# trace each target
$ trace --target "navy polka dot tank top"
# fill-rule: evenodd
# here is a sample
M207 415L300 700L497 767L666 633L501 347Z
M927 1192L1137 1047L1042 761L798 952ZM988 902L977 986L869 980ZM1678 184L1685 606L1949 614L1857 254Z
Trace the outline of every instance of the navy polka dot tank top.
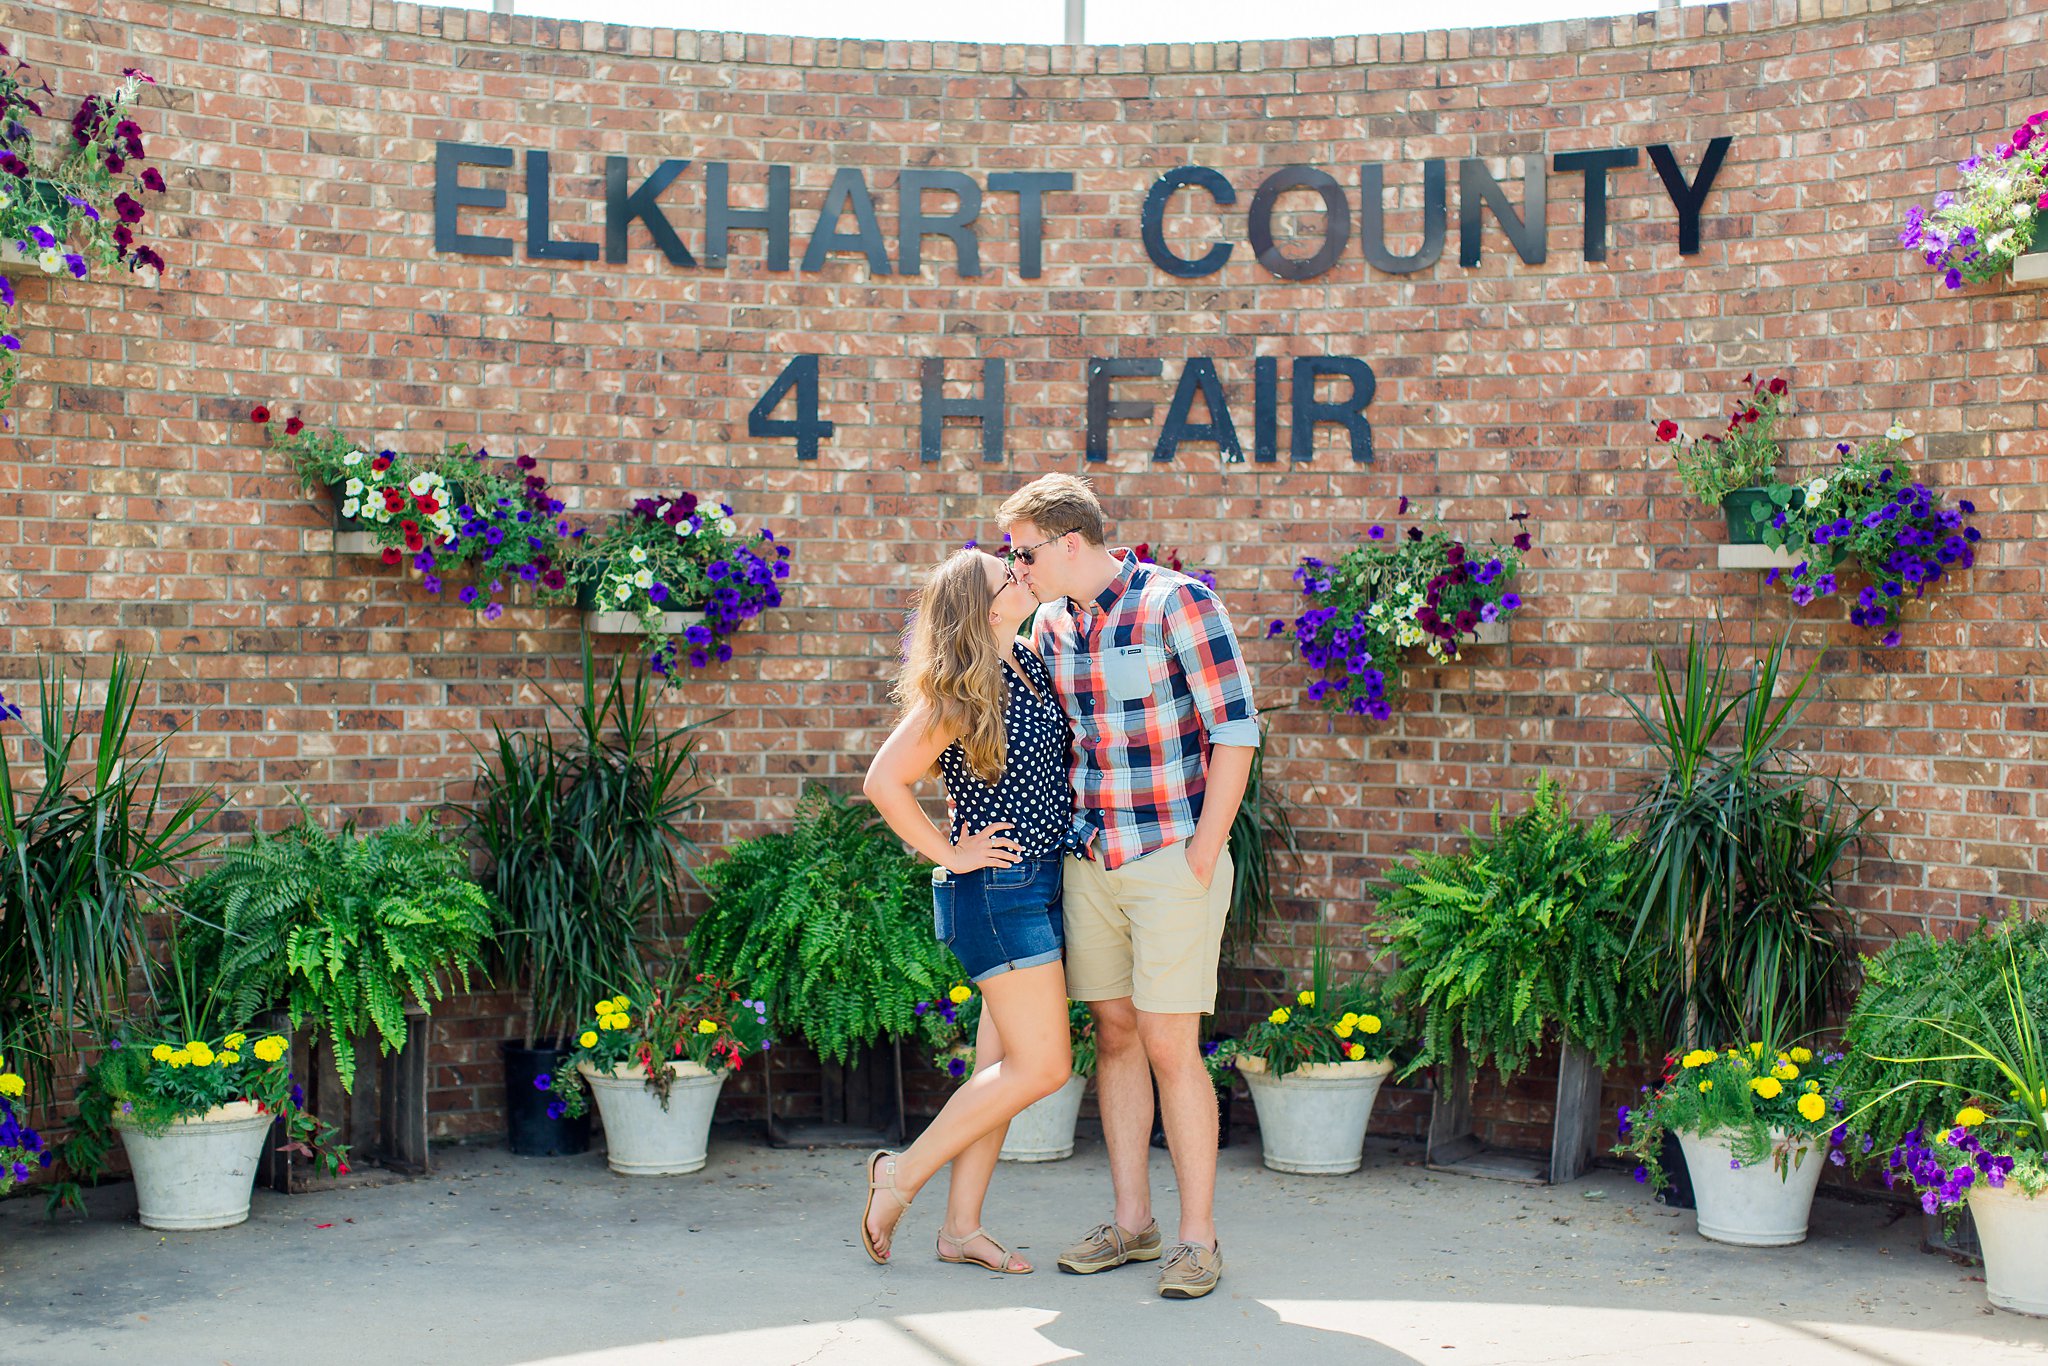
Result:
M957 740L941 754L939 762L951 813L951 838L956 842L994 822L1010 822L1014 828L1005 833L1030 858L1060 849L1072 823L1073 797L1069 773L1070 726L1053 692L1053 680L1044 661L1020 639L1013 646L1017 665L1038 689L1037 696L1011 669L1005 669L1007 692L1004 716L1007 749L1005 770L993 785L974 775Z

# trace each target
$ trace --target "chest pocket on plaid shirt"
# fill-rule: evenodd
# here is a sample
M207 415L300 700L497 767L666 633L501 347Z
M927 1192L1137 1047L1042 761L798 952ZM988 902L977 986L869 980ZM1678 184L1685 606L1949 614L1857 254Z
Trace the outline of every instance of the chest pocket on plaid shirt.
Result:
M1105 663L1105 682L1108 695L1113 701L1126 702L1139 700L1152 696L1154 676L1164 668L1164 652L1159 647L1141 644L1111 648Z

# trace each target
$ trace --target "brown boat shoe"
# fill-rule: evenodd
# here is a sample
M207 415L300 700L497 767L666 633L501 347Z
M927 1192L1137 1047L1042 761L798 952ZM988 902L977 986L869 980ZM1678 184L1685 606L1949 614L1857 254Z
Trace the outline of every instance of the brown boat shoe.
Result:
M1163 1239L1155 1219L1144 1230L1129 1234L1113 1221L1094 1227L1077 1243L1064 1250L1058 1259L1059 1270L1075 1274L1091 1274L1135 1261L1155 1261L1161 1256Z
M1196 1243L1178 1242L1166 1252L1158 1286L1160 1296L1167 1298L1193 1299L1205 1296L1216 1288L1224 1268L1219 1246L1212 1248Z

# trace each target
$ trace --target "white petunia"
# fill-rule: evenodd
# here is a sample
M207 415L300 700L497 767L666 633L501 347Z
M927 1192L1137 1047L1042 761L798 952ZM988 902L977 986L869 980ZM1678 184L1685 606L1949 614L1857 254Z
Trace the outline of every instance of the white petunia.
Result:
M346 493L352 497L358 498L365 492L365 485L361 479L352 476L346 480L344 487Z
M366 458L365 453L359 450L352 450L342 456L341 463L345 466L351 467L360 463Z
M1809 505L1816 503L1826 492L1828 488L1828 481L1823 478L1815 478L1809 482L1805 489L1806 499Z
M351 518L355 517L360 510L362 504L355 498L347 498L342 504L341 509L342 517Z
M1894 422L1885 432L1886 438L1896 442L1902 442L1910 439L1916 434L1901 423Z
M414 477L407 485L408 490L416 497L425 495L431 486L429 476L422 474Z
M654 581L651 571L643 568L634 575L633 581L636 586L643 589L651 588Z
M55 249L45 249L38 255L37 264L43 272L53 274L64 268L63 254Z
M692 534L692 527L687 521L677 523L674 528L676 536L680 538L685 538Z
M614 591L614 596L617 601L624 602L631 596L631 586L624 582L620 582Z
M628 558L635 564L643 564L647 558L646 552L637 545L629 549Z

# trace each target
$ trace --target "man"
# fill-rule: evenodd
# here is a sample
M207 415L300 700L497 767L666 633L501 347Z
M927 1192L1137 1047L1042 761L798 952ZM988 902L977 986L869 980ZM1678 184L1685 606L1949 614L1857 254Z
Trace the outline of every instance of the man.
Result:
M1245 669L1221 601L1201 583L1105 545L1102 510L1086 480L1057 473L1034 480L999 509L1015 573L1041 602L1033 633L1074 731L1072 773L1087 855L1065 859L1064 910L1069 991L1090 1005L1096 1023L1099 1100L1115 1195L1114 1215L1060 1255L1060 1269L1082 1275L1163 1256L1158 1292L1169 1298L1199 1298L1214 1289L1223 1271L1213 1212L1218 1130L1217 1102L1200 1053L1200 1021L1215 1008L1219 955L1233 882L1228 837L1261 735ZM1165 1248L1151 1209L1148 1173L1153 1077L1181 1197L1178 1241Z

